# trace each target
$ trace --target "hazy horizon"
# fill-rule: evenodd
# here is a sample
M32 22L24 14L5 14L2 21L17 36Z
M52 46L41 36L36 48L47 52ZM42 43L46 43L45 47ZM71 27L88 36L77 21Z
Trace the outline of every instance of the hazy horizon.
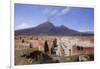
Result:
M23 29L27 28L34 27L44 22L48 21L52 22L55 26L58 26L63 25L71 29L82 32L86 32L89 31L94 32L94 9L92 8L87 8L77 7L73 7L57 6L43 5L39 5L23 4L17 4L16 2L15 7L15 25L14 29L16 30Z

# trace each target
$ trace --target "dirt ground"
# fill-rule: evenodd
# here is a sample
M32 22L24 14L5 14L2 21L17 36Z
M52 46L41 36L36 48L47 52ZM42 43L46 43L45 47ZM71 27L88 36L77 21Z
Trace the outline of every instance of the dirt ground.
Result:
M94 59L94 53L91 54L74 55L68 56L60 56L55 54L51 54L50 49L52 48L52 44L54 43L52 43L55 38L58 40L61 40L62 38L66 40L75 40L75 42L78 38L78 40L83 42L86 41L88 41L93 44L92 45L94 44L94 36L36 36L30 35L32 36L24 35L18 35L16 36L15 37L15 57L14 55L15 59L15 65L23 65L38 64L53 63L69 62L78 62L80 61L79 58L84 56L87 60L85 61L93 61ZM46 54L46 52L44 52L44 45L46 39L48 43L49 50ZM94 52L94 50L92 51ZM93 47L94 49L94 46Z

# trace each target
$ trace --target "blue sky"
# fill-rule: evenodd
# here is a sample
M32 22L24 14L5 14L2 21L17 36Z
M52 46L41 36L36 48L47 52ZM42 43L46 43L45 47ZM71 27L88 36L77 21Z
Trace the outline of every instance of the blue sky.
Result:
M49 21L53 23L53 24L57 26L64 25L69 28L79 31L83 32L92 31L93 33L94 29L94 9L92 8L75 7L58 6L42 5L25 4L20 4L16 3L15 6L15 30L27 28L32 27L34 27L44 22L48 21L48 17L49 19Z

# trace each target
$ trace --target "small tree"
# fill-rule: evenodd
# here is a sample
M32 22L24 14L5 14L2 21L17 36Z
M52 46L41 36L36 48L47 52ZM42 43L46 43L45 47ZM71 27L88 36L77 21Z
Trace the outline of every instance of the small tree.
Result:
M53 41L53 42L51 50L51 54L56 54L56 50L55 49L57 46L57 41L56 37Z
M53 42L53 47L57 47L57 39L55 38Z
M44 46L44 50L45 54L47 52L49 52L49 48L48 45L47 40L45 40Z
M24 39L22 39L22 43L26 42L24 40Z
M29 47L32 48L32 43L30 43Z

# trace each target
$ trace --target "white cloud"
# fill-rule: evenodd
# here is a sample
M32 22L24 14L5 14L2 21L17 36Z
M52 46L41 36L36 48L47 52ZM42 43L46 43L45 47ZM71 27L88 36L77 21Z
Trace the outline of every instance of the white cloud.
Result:
M43 11L43 13L46 17L50 19L51 18L59 13L59 11L60 10L56 9L45 8Z
M15 25L15 30L27 28L29 28L33 26L28 24L29 23L24 23L24 22L20 24L16 26Z
M43 14L49 17L51 17L55 15L61 16L68 13L69 12L71 8L67 8L69 7L62 9L63 10L53 9L46 8L43 10Z
M52 9L46 8L43 10L43 14L47 16L53 16L58 14L59 10L55 9Z
M54 11L53 9L51 13L49 14L54 15L58 14L59 11L55 9Z
M62 10L61 11L58 15L60 16L66 14L70 11L71 8L66 8Z

